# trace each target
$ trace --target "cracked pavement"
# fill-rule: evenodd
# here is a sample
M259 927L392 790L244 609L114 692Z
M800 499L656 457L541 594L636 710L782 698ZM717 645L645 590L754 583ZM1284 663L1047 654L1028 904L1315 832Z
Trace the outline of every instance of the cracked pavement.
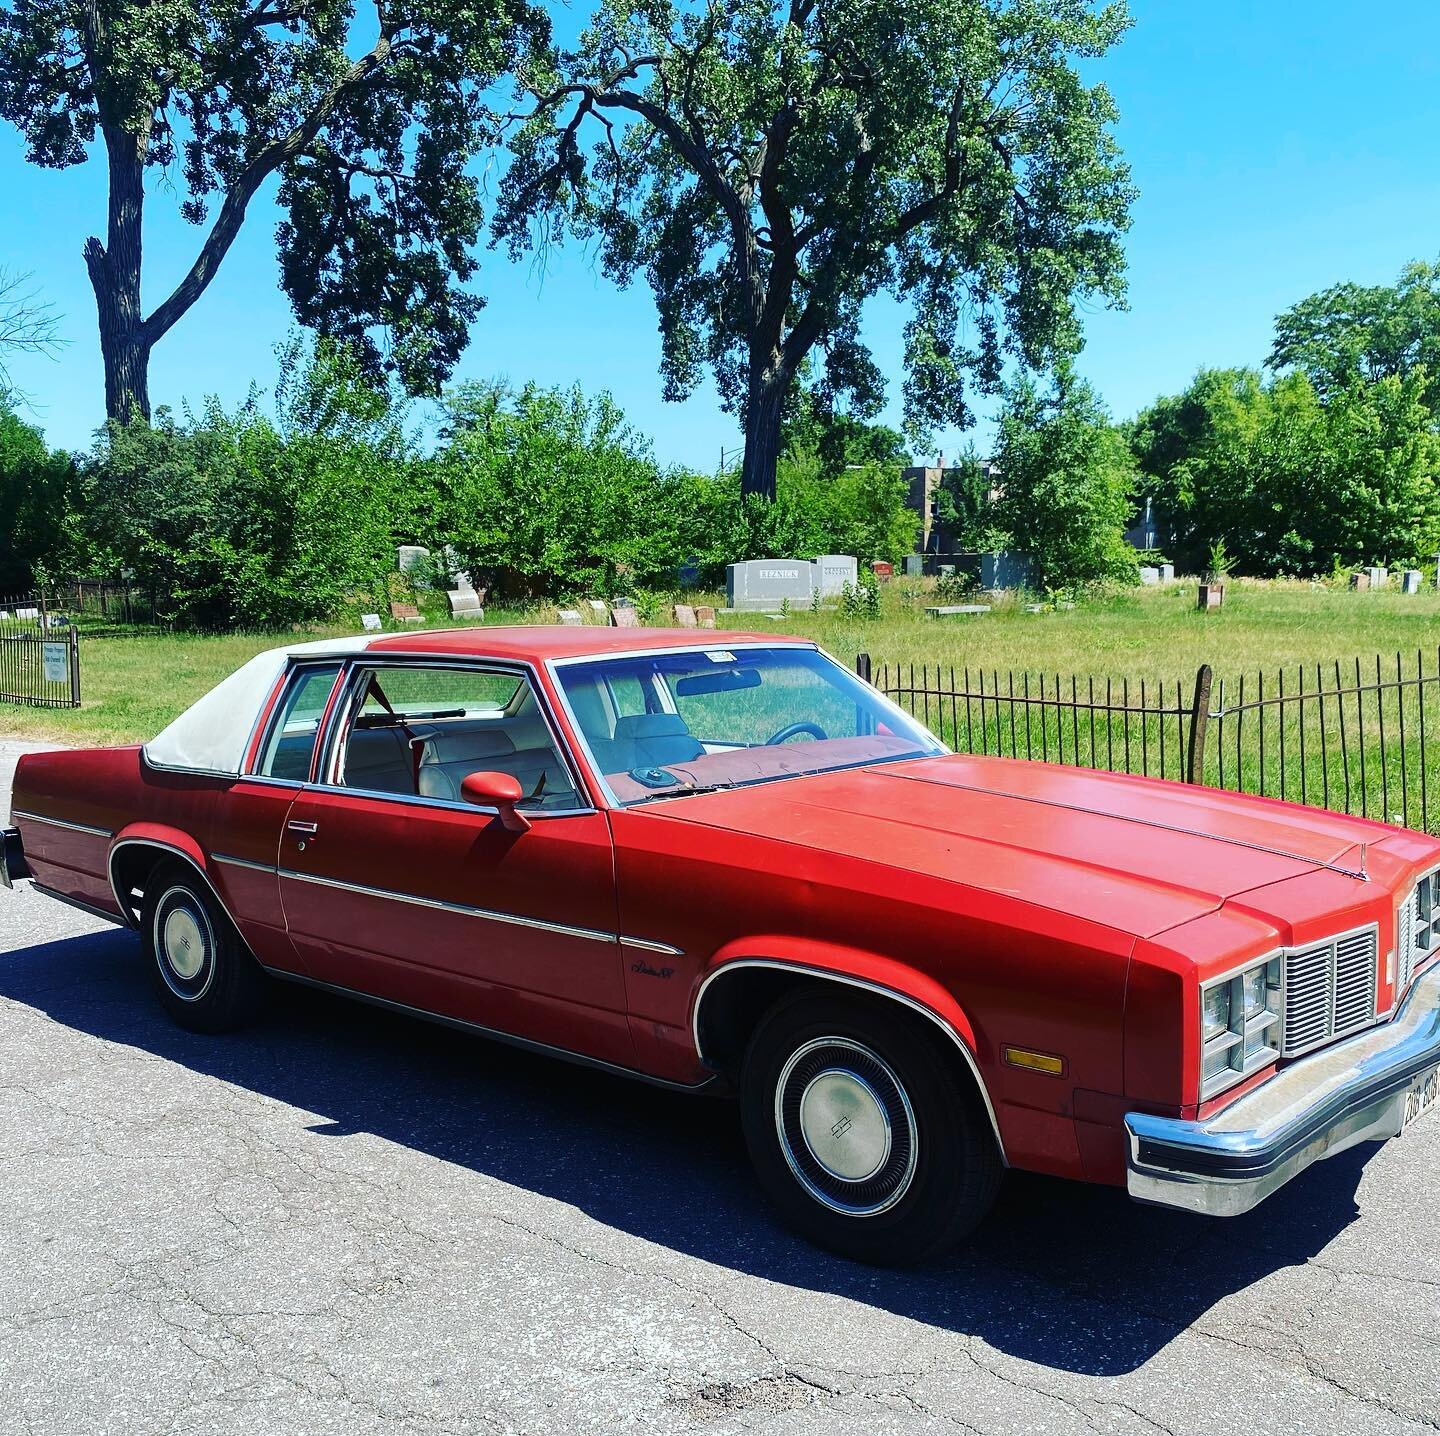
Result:
M207 1039L171 1027L150 994L135 938L25 889L0 902L0 1433L228 1432L700 1433L1188 1433L1411 1432L1440 1429L1440 1224L1434 1212L1440 1117L1427 1118L1402 1140L1325 1162L1249 1215L1225 1223L1135 1206L1122 1193L1010 1174L996 1212L965 1251L942 1266L904 1274L863 1268L822 1254L779 1228L752 1185L732 1103L664 1093L305 990L279 990L265 1020L244 1033ZM0 813L17 747L0 743Z

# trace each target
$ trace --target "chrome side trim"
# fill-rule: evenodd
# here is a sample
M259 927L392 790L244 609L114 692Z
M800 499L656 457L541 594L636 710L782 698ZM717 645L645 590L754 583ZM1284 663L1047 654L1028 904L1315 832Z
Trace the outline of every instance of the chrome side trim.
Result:
M192 856L174 845L153 838L130 838L121 840L112 846L108 861L108 871L111 888L118 907L124 915L125 926L136 927L130 916L131 908L126 896L122 895L116 883L115 858L121 849L130 846L148 847L166 852L186 862L196 873L209 891L217 905L238 933L238 924L206 873L201 869Z
M708 973L697 990L692 1011L691 1024L692 1036L698 1060L708 1066L700 1042L700 1019L704 997L710 986L718 977L741 968L765 968L797 972L856 988L898 1002L930 1020L952 1041L969 1067L985 1107L1003 1165L1009 1166L993 1103L975 1057L957 1030L936 1012L907 995L877 983L805 964L772 959L740 958L723 964Z
M270 875L276 875L277 869L276 864L267 864L223 854L213 853L209 855L210 861L224 865L261 872Z
M424 908L539 930L615 945L619 940L615 933L547 921L510 913L458 904L393 890L372 887L300 872L292 869L279 868L278 877L370 897L396 901Z
M24 810L14 809L12 813L12 820L21 819L66 830L78 832L107 839L113 836L113 830L91 825L61 820Z
M129 927L128 922L124 918L87 901L61 893L36 881L31 883L33 890L70 907L115 925Z
M479 1024L280 969L264 968L272 977L363 1002L390 1011L488 1038L535 1053L607 1072L673 1091L696 1093L713 1086L719 1079L713 1075L696 1084L681 1083L653 1076L631 1068Z
M622 934L619 939L622 945L666 956L677 957L684 957L684 950L666 943Z

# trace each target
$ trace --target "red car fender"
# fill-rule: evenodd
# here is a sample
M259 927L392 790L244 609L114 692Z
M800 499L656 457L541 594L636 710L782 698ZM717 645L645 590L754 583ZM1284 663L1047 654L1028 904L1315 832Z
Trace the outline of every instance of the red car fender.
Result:
M229 910L206 855L194 838L181 830L168 825L146 822L136 822L128 825L115 834L108 854L108 874L117 904L128 920L132 905L120 892L116 883L116 856L129 845L140 845L162 849L186 861L195 868L221 908L229 915Z
M697 1055L703 1060L699 1023L705 992L715 979L740 967L761 966L805 972L885 995L914 1009L936 1024L955 1044L974 1076L1004 1159L1004 1144L990 1090L980 1065L979 1046L974 1027L952 994L935 980L894 959L842 945L785 934L757 934L730 941L715 952L696 982L690 1004L690 1024Z

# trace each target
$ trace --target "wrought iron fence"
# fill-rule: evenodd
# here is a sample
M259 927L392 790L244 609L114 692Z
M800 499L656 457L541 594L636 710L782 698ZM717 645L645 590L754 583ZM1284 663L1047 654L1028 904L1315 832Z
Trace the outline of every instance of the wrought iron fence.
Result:
M0 599L0 701L55 708L80 706L80 661L78 633L67 617L56 615L38 596L33 599Z
M1192 681L1129 679L874 662L869 654L857 655L857 673L910 711L956 751L1040 760L1201 784L1300 802L1440 833L1440 651L1420 650L1363 660L1306 665L1217 680L1209 664L1199 668Z

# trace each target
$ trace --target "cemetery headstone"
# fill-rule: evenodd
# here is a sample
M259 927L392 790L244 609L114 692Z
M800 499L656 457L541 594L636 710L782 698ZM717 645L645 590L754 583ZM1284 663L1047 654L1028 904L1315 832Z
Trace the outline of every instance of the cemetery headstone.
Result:
M416 605L400 603L390 603L390 609L391 617L396 621L410 623L420 623L424 621Z
M401 545L396 549L398 571L409 577L416 588L428 588L430 568L428 562L430 558L430 549L417 545Z
M583 626L584 621L580 611L572 609L560 609L558 613L558 622L564 626Z
M703 629L716 629L716 612L713 606L697 606L695 612L699 627Z
M821 598L838 597L847 585L854 587L858 584L858 562L853 556L832 554L819 556L813 562L815 573L814 585Z
M484 610L480 596L474 589L464 590L458 589L447 593L451 617L484 618Z
M693 606L685 604L676 604L673 611L675 623L682 628L694 628L698 627L696 611Z
M1402 576L1402 593L1409 595L1418 594L1421 590L1423 579L1423 573L1417 569L1407 569Z
M1171 563L1164 563L1159 566L1160 580L1163 583L1173 582L1175 578L1175 566Z
M607 606L603 601L597 600L587 600L587 604L592 613L602 622L608 622L608 610Z
M1388 586L1388 570L1382 566L1373 566L1366 569L1370 582L1370 588L1378 589Z
M990 590L1001 590L1022 587L1028 582L1030 573L1030 562L1027 556L1005 552L980 554L979 573L979 587Z
M1361 592L1368 591L1371 586L1371 578L1368 570L1363 570L1352 574L1350 580L1350 588L1354 591Z
M640 618L638 610L631 606L622 605L617 603L611 610L610 616L612 624L617 627L636 628L640 626Z
M793 607L810 606L815 592L816 567L806 560L761 559L732 564L727 567L727 607L733 610L761 610L774 609L787 602Z
M1160 581L1160 569L1150 566L1142 566L1139 571L1140 582L1144 585L1157 585Z
M892 580L894 576L894 565L889 561L877 560L872 563L872 572L877 581L884 582Z
M930 617L940 618L956 616L988 614L991 610L990 605L972 604L964 605L948 605L927 607L926 612Z
M906 578L920 578L923 574L923 554L911 554L905 556L903 560L903 573Z

